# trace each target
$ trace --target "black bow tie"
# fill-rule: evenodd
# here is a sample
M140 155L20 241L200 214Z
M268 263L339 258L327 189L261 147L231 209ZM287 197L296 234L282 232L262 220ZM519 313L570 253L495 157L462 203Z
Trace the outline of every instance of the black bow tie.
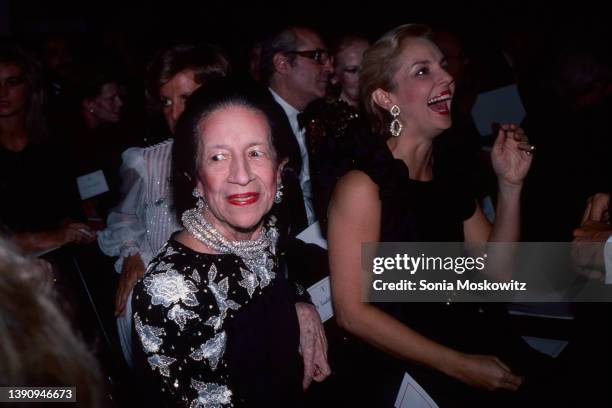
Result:
M308 121L306 115L302 112L301 112L297 114L297 118L298 126L300 130L305 128L307 124Z

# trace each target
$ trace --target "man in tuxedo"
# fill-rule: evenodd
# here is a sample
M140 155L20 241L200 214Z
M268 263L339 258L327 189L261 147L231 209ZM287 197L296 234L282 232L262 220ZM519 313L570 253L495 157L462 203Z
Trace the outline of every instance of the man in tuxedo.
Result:
M285 126L289 127L286 138L289 154L288 166L299 176L299 185L303 198L303 207L305 211L305 218L301 222L304 228L316 221L313 205L313 193L311 187L309 168L309 160L304 131L299 122L299 115L311 101L325 96L327 86L333 72L331 61L325 45L319 34L307 27L287 27L279 30L262 43L260 67L262 80L267 86L272 97L282 110L287 119ZM301 211L301 208L292 208L292 211Z

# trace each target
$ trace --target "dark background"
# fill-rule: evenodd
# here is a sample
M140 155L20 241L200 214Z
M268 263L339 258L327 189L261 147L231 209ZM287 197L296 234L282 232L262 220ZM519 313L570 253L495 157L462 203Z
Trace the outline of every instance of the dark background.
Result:
M530 48L553 47L572 41L589 43L587 48L595 48L609 57L611 31L609 17L603 9L603 3L576 1L551 3L496 1L461 2L417 1L296 1L280 3L260 1L247 2L223 1L170 1L153 3L138 1L101 0L76 2L37 0L2 0L0 4L0 13L4 14L0 23L4 28L0 31L18 38L36 40L37 36L47 33L62 33L71 34L76 47L87 49L95 42L103 41L105 36L123 36L132 57L144 62L158 46L177 41L215 43L221 45L240 66L245 59L249 47L275 26L286 23L304 23L317 29L329 38L345 32L358 32L374 40L390 28L403 23L420 22L457 31L463 34L475 54L496 44L506 32L521 32Z

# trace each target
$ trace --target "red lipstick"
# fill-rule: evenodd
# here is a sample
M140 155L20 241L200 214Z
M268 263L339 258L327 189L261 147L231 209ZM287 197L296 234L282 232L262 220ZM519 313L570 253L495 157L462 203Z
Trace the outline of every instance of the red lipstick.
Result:
M248 193L235 194L228 196L227 199L230 204L238 206L243 206L251 204L256 202L259 198L260 194L253 192L246 192Z

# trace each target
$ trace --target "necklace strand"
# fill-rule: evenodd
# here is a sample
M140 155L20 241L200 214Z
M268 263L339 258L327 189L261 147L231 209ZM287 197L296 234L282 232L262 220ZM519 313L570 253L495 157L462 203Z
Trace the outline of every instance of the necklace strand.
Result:
M207 221L203 214L194 208L184 212L182 218L182 222L184 226L194 237L205 245L221 253L232 253L242 258L251 259L261 256L261 252L273 245L272 241L266 229L263 230L259 237L254 240L243 240L235 241L227 239Z

